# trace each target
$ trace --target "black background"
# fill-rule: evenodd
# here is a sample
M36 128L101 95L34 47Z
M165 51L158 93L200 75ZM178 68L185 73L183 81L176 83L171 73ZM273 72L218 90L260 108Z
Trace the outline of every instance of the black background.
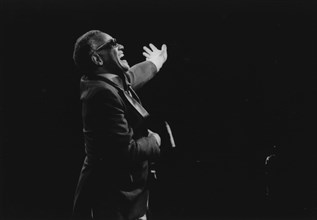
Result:
M152 219L312 219L316 218L316 56L315 1L286 1L216 0L212 1L176 0L99 1L7 0L1 2L1 166L1 216L5 219L68 219L71 212L73 196L84 154L79 99L79 74L74 67L72 56L74 42L82 34L91 29L98 29L110 34L125 46L125 55L131 65L144 60L141 46L153 43L158 46L165 42L168 47L168 59L158 75L138 92L145 106L158 121L167 120L172 128L177 147L163 159L158 174L159 178L152 190ZM264 165L265 157L275 154L268 167Z

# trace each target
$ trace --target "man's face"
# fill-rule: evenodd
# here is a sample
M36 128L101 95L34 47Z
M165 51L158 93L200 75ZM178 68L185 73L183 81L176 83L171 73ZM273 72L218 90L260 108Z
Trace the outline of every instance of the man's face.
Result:
M98 53L103 59L108 68L115 70L119 69L125 71L127 71L130 67L127 61L127 60L124 59L124 55L123 51L124 47L123 45L117 43L115 39L109 35L105 33L103 33L100 40L96 46L96 50Z

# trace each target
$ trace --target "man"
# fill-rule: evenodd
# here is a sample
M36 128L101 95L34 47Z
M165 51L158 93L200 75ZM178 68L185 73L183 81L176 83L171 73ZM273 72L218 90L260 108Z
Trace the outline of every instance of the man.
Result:
M159 51L152 43L149 47L143 47L146 60L130 68L128 62L124 59L123 46L117 43L115 39L109 35L98 30L92 30L79 37L75 44L73 58L76 65L83 74L80 84L81 91L83 128L86 155L80 175L75 195L73 218L78 219L145 220L149 198L148 186L149 172L151 162L156 160L160 154L161 139L158 134L147 129L145 121L149 114L142 106L139 99L133 89L137 89L152 78L160 69L167 59L167 48L164 43Z

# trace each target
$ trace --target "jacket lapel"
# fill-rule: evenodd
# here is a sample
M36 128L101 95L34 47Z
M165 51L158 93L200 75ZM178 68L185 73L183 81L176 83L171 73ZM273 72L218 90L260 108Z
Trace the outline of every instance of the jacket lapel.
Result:
M107 78L103 76L95 76L94 79L100 80L105 82L116 88L120 92L122 97L124 97L136 111L144 118L148 117L150 115L149 114L145 108L141 105L140 100L135 92L131 87L130 83L126 81L126 85L122 85L118 79L117 78Z

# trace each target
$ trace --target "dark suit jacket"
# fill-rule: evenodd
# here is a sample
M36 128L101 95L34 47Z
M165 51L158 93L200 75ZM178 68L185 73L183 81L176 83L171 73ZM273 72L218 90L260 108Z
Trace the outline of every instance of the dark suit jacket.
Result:
M155 139L153 136L148 136L148 132L144 122L144 118L136 108L128 100L125 93L126 83L121 84L117 79L111 80L98 76L94 77L82 77L81 82L81 93L83 128L85 144L86 157L81 171L75 195L74 206L74 216L80 218L88 218L91 208L101 206L109 208L109 212L118 212L127 219L132 219L144 215L147 209L147 205L148 191L147 187L149 166L149 161L154 160L159 156L160 151ZM157 70L154 64L149 61L145 61L134 66L125 74L126 82L136 89L140 87L154 76Z

